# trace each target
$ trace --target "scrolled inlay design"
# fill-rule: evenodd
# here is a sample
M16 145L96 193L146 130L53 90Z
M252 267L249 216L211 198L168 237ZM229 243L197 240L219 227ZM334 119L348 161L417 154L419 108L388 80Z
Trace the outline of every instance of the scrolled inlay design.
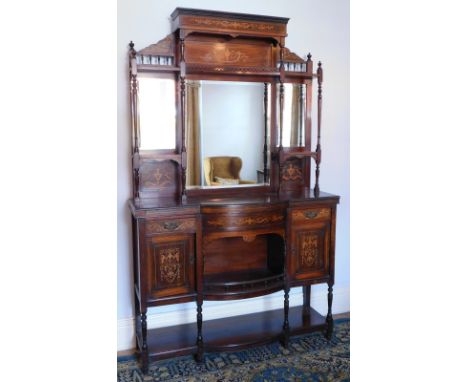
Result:
M160 276L161 280L169 284L173 284L179 282L181 277L181 254L179 248L165 248L160 251Z
M272 214L274 215L260 216L247 216L234 218L232 217L220 217L212 220L208 220L207 224L211 226L216 226L220 227L227 226L239 226L260 225L264 224L275 223L283 220L284 216L281 214Z
M243 22L237 21L219 20L204 18L190 17L192 18L187 18L187 21L192 24L197 25L216 28L225 29L229 29L249 31L257 31L268 32L275 31L279 32L282 28L274 25L261 23Z

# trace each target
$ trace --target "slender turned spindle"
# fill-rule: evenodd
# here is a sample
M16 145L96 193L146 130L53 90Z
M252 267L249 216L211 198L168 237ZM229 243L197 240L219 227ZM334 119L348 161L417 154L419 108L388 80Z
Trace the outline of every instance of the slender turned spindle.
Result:
M202 308L203 300L197 300L197 348L196 361L199 362L203 362L204 348L202 333Z
M263 182L266 183L267 181L267 175L268 167L267 169L268 150L268 146L267 142L268 136L268 83L264 83L264 137L263 158L264 165L263 172Z
M186 91L185 76L180 78L181 102L181 133L182 145L181 152L182 156L181 167L181 178L182 200L186 200L186 144L185 140L186 120L185 122L186 116Z
M288 348L289 344L289 334L290 330L289 321L289 293L290 289L289 286L285 286L284 303L284 315L283 334L284 338L283 343L284 348Z
M304 144L305 133L304 124L304 115L305 111L304 106L304 86L303 84L299 84L300 92L300 103L299 108L300 106L299 121L300 125L299 126L299 145L301 148Z
M279 125L280 129L279 140L280 140L279 149L280 155L278 156L279 164L279 183L278 192L280 191L281 187L283 168L282 156L283 146L283 119L284 97L284 85L282 81L280 83L279 106Z
M133 41L129 43L130 50L129 51L129 66L130 88L131 123L133 139L133 149L132 151L133 161L135 161L139 154L140 140L140 136L138 116L138 85L136 61L136 52ZM133 193L135 198L139 199L139 168L135 165L133 171L134 172L133 183Z
M326 318L327 328L326 334L326 338L329 340L331 339L333 331L333 322L332 311L333 291L333 284L329 282L328 287L328 310Z
M311 286L309 285L305 285L307 286L303 286L303 315L309 315L310 313L310 306L311 290Z
M141 323L142 341L141 354L142 370L144 374L147 374L148 370L149 362L149 358L147 342L147 319L146 312L141 313Z
M280 135L280 150L284 149L283 148L283 122L284 102L284 85L282 81L280 83L279 106L279 115Z
M285 290L284 299L284 313L283 336L283 346L287 349L289 345L289 335L290 331L289 320L289 291L290 293L289 280L287 274L287 263L286 259L288 255L288 247L286 239L284 241L284 286L285 284L284 292Z
M317 119L318 117L317 124L317 143L316 150L317 156L316 160L315 181L314 194L317 198L320 194L319 181L320 170L321 154L321 120L322 98L322 88L323 74L322 65L319 61L317 70L318 90L318 98Z

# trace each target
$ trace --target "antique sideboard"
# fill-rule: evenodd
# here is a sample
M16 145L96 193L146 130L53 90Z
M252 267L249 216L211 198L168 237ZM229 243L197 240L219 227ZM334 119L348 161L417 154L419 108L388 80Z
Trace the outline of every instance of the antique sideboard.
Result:
M200 362L205 352L235 349L280 340L286 348L290 336L322 329L330 339L333 329L332 306L336 212L339 197L319 190L319 179L322 150L320 140L323 71L320 62L315 72L310 54L304 59L285 48L288 18L177 8L171 15L172 31L166 38L139 51L130 43L129 64L133 177L133 197L129 202L132 218L134 287L137 348L141 357L143 371L147 372L150 360L193 353ZM244 299L267 295L284 290L284 309L203 321L203 301ZM196 323L148 330L147 308L196 301ZM324 317L310 307L311 284L328 283L328 314ZM303 306L289 308L289 294L292 287L303 287ZM313 97L317 103L317 124L312 126ZM312 168L315 172L314 187L310 185ZM248 138L239 144L241 135Z

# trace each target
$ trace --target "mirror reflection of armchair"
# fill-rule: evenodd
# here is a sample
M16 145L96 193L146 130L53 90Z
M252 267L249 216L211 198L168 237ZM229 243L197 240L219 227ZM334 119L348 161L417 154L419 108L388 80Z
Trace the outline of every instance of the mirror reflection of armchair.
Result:
M207 185L210 186L234 185L241 184L255 184L255 181L243 180L240 179L240 173L242 166L242 159L238 157L221 156L217 157L208 157L204 158L204 177Z

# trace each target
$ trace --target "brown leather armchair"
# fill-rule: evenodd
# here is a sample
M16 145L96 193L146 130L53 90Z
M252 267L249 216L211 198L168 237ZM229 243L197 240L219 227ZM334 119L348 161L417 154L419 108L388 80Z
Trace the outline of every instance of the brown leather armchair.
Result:
M204 158L204 176L207 185L212 186L243 184L255 184L255 181L241 180L240 177L240 171L242 167L242 160L238 157L221 156L219 157L208 157Z

